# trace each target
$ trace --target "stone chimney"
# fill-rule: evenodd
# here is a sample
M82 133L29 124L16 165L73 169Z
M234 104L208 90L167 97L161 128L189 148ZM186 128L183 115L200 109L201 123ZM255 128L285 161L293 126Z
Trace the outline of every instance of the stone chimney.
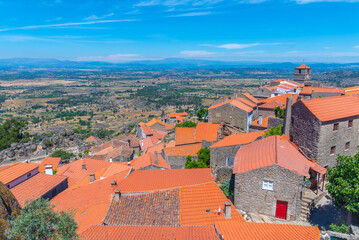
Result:
M90 182L94 182L95 180L95 173L90 173Z
M258 121L258 125L262 126L260 125L262 125L263 117L262 115L259 115Z
M292 97L287 97L286 104L286 108L284 114L284 119L283 134L288 135L289 135L290 131L291 123L292 107L293 101L294 96L292 94Z
M82 164L82 170L88 170L86 168L86 164Z
M117 185L117 181L115 180L114 179L111 183L111 186L116 186Z
M224 214L225 218L230 219L231 219L231 202L227 201L226 200L224 210Z
M53 175L53 169L52 164L48 164L50 165L45 165L45 174L48 175Z
M233 99L237 99L238 97L238 90L234 90Z
M154 164L157 165L158 165L158 152L156 151L154 151Z
M115 190L115 201L120 201L121 194L120 190L116 189L118 190Z

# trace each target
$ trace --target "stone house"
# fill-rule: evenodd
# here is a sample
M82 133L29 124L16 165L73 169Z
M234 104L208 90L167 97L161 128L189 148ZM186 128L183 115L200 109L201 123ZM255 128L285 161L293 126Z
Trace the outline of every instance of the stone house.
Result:
M154 118L148 122L147 123L146 125L152 129L161 130L161 131L165 131L166 129L165 123L155 118Z
M321 166L326 167L328 166L333 167L336 163L337 154L348 155L353 156L357 151L357 147L359 144L359 95L347 95L330 97L310 99L304 99L297 102L291 107L291 116L286 116L289 121L285 120L287 129L289 129L290 139L297 144L306 156L318 162Z
M312 68L307 66L304 64L303 64L298 67L295 67L294 80L296 82L305 84L311 81L311 70Z
M258 119L252 122L249 128L249 132L256 132L261 131L268 130L271 128L275 128L281 124L283 126L284 122L282 118L278 118L274 116L262 117L260 114L259 119Z
M261 138L265 131L260 132L246 133L231 135L217 142L210 147L210 160L212 172L212 175L215 176L215 181L220 183L224 181L228 181L232 177L233 165L235 156L237 152L240 147Z
M305 86L301 92L300 91L299 98L301 99L318 98L334 96L344 95L344 89L334 88L316 87L309 86Z
M219 123L224 122L229 124L240 128L248 132L250 123L256 118L257 113L256 107L253 107L247 103L250 101L244 102L236 99L234 100L230 100L226 102L211 106L208 110L208 123Z
M168 124L176 124L181 123L185 121L186 121L188 114L189 113L183 112L181 113L171 113L167 114L165 118L165 122Z
M235 175L235 190L234 203L237 208L245 211L258 213L282 219L294 221L299 220L306 220L307 215L304 215L308 210L306 205L302 205L303 196L303 192L307 191L305 178L309 177L311 181L310 187L318 188L322 183L323 175L327 170L313 161L307 159L298 149L299 148L289 141L287 135L279 136L275 135L249 144L241 147L238 151L235 157L233 171Z

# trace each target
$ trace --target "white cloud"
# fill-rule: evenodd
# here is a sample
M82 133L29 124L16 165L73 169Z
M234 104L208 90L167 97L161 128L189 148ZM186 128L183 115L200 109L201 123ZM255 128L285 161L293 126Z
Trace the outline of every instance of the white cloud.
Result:
M211 52L199 50L184 50L186 51L181 51L180 54L187 57L195 57L206 56L216 54L213 52Z
M114 13L110 13L105 15L100 16L92 15L84 19L84 20L89 21L103 19L114 15Z
M357 45L352 48L359 49L359 45Z
M74 22L55 24L39 25L35 25L20 27L8 28L0 29L0 32L15 30L35 29L42 28L52 28L61 27L76 26L85 25L100 24L109 23L126 22L135 21L138 19L125 19L121 20L100 20L96 21L78 22Z
M229 44L225 44L217 46L217 48L222 48L230 50L235 49L241 49L245 48L252 47L260 45L260 43L243 44L240 44L233 43Z
M198 16L202 16L212 14L212 12L209 11L205 12L192 12L176 15L169 16L172 17L185 17Z
M96 61L115 62L123 62L139 60L143 59L140 55L136 54L111 54L113 55L103 56L95 56L83 57L79 57L75 60L80 61Z

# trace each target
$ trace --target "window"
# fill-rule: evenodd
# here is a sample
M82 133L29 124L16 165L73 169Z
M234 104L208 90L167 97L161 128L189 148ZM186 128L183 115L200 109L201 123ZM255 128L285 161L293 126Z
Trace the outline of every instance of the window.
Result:
M234 162L234 157L226 157L226 166L233 166Z
M336 147L334 146L332 146L330 150L330 153L331 155L335 154Z
M349 120L348 123L348 128L352 128L353 124L353 120Z
M333 126L333 131L337 131L339 126L339 123L335 123Z
M230 115L229 118L232 118L232 115Z
M273 190L273 183L274 182L270 181L263 180L262 187L262 189L267 190Z
M346 152L348 149L349 151L350 146L350 142L346 142L345 147Z

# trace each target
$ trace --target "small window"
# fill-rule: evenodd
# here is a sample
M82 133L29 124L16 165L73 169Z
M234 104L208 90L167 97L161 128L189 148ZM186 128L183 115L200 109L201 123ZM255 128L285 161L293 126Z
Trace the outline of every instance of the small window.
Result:
M330 154L333 155L331 154L335 154L336 147L334 146L332 146L330 150Z
M339 123L335 123L333 126L333 131L337 131L339 126Z
M348 123L348 128L352 128L353 124L353 120L349 120Z
M226 166L233 166L234 162L234 157L226 157Z
M229 118L232 118L232 115L230 115Z
M349 151L350 146L350 142L346 142L345 147L346 152L348 149Z
M301 69L299 69L299 74L301 74Z
M273 183L274 182L270 181L263 180L262 187L262 189L267 190L273 190Z

